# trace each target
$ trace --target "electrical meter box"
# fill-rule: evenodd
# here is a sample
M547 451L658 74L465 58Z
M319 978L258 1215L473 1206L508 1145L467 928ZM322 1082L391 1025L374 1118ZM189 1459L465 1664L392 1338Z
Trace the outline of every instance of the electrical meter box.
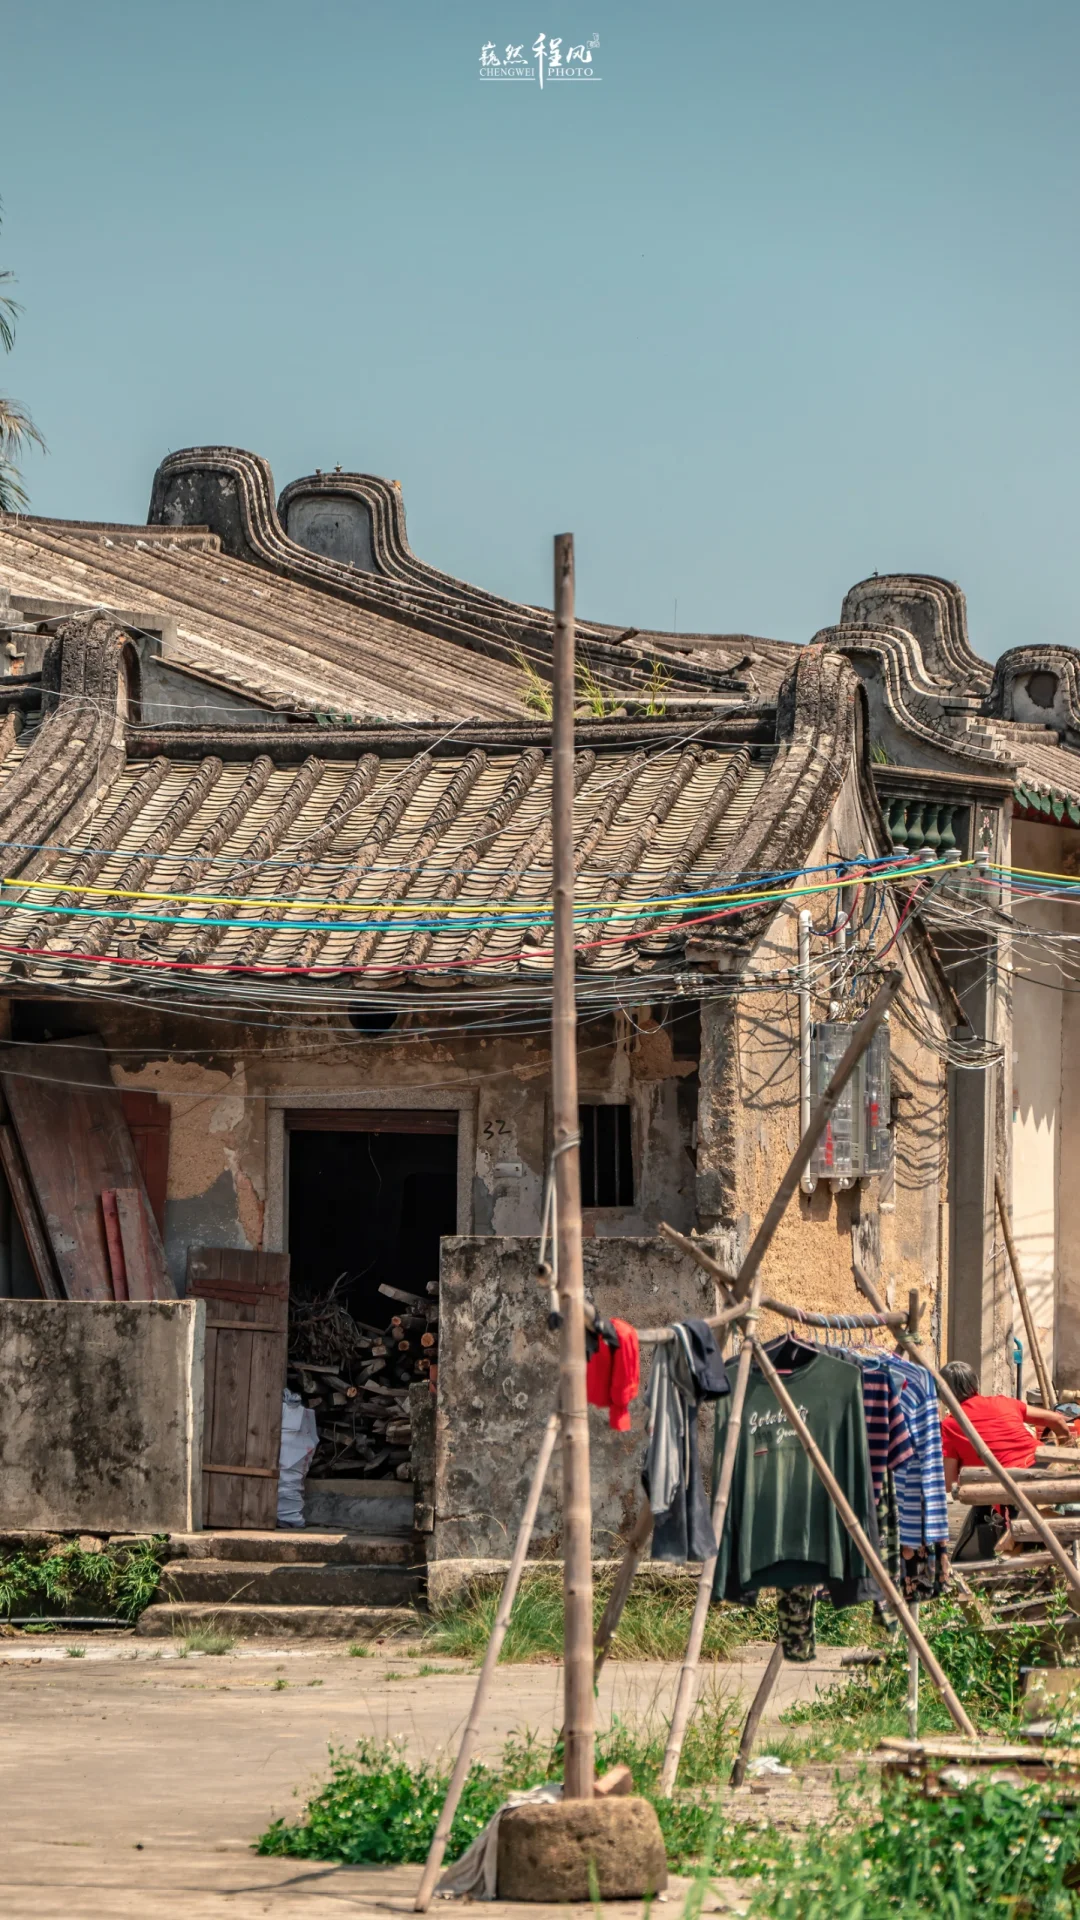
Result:
M890 1100L890 1037L887 1024L880 1026L843 1091L811 1161L810 1172L819 1179L849 1180L885 1171L892 1163L892 1143ZM850 1042L853 1027L850 1023L820 1022L814 1024L811 1037L811 1099L814 1103L823 1096Z

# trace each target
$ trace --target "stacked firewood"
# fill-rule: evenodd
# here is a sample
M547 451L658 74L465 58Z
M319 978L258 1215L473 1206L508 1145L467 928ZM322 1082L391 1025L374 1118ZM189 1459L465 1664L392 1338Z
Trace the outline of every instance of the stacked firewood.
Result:
M438 1360L437 1282L423 1296L384 1284L377 1289L394 1309L385 1328L356 1320L341 1302L350 1278L341 1274L327 1295L312 1300L295 1299L290 1303L289 1385L315 1413L319 1442L309 1470L310 1477L334 1476L409 1480L411 1435L408 1389L425 1378L435 1390Z

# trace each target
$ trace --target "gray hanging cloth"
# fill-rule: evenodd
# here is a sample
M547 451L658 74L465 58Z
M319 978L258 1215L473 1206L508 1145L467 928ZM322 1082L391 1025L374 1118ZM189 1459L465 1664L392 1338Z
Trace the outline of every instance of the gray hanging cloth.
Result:
M669 1562L703 1561L716 1553L716 1543L700 1467L696 1416L701 1402L730 1393L730 1383L711 1329L700 1319L675 1324L673 1340L656 1347L646 1395L648 1414L647 1441L642 1480L653 1514L652 1559Z

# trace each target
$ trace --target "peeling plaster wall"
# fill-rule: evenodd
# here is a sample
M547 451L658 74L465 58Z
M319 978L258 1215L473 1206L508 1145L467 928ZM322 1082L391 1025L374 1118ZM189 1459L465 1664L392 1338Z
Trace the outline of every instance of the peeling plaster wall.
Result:
M253 1248L268 1245L267 1202L283 1177L269 1113L295 1097L342 1099L362 1107L366 1098L408 1107L412 1091L420 1102L435 1090L472 1096L476 1103L476 1158L472 1169L472 1230L485 1234L537 1234L550 1132L550 1065L546 1035L450 1034L431 1039L402 1034L375 1041L359 1036L347 1023L312 1019L278 1027L214 1026L215 1051L207 1050L207 1025L193 1019L136 1008L94 1010L117 1086L158 1094L172 1109L165 1243L170 1273L182 1288L191 1243ZM645 1005L580 1029L580 1075L583 1100L628 1101L635 1144L635 1201L632 1207L587 1211L587 1236L648 1234L664 1219L689 1231L695 1220L693 1136L696 1119L697 1060L676 1058L662 1010ZM86 1031L85 1009L52 1002L48 1030L56 1035Z
M505 1559L511 1551L546 1420L555 1405L559 1343L546 1326L547 1298L535 1279L538 1243L531 1238L444 1239L440 1283L440 1370L435 1442L435 1514L429 1552L431 1560ZM640 1327L713 1311L714 1286L698 1267L664 1240L635 1238L616 1240L593 1239L584 1246L585 1286L603 1314L617 1313ZM644 1405L638 1397L629 1433L613 1433L604 1410L589 1409L594 1552L602 1558L618 1550L641 1500L640 1470L644 1439ZM546 1484L531 1548L537 1558L559 1552L561 1536L561 1477L557 1453ZM699 1435L706 1470L711 1462L712 1411L702 1411Z
M768 1289L801 1305L827 1311L856 1311L860 1303L851 1273L853 1229L858 1232L860 1259L891 1303L905 1304L909 1287L918 1287L931 1313L934 1337L940 1340L947 1262L947 1095L944 1063L923 1036L927 1031L944 1038L943 1013L923 971L904 950L905 989L890 1019L893 1091L904 1096L895 1135L895 1171L835 1193L825 1181L790 1205L764 1262ZM699 1224L725 1234L729 1259L741 1258L797 1144L799 1124L798 1016L795 992L777 989L704 1004L697 1184ZM797 962L797 908L793 905L760 937L746 963L749 976L784 976ZM845 794L807 864L860 851L874 842L854 796ZM835 893L811 901L816 930L832 923ZM826 1018L829 996L819 988L813 999L813 1018ZM882 947L894 921L888 904L875 944ZM820 937L811 948L816 962L831 949Z

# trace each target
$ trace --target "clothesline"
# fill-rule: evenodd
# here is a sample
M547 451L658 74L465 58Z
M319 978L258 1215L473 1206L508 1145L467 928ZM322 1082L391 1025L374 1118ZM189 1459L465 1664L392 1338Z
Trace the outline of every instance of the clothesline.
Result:
M832 1315L812 1312L764 1295L760 1303L762 1308L794 1323L841 1332L854 1330L875 1329L897 1330L908 1325L908 1314L898 1312L888 1312L864 1314ZM741 1301L712 1316L703 1316L705 1325L713 1329L728 1325L746 1315L749 1302ZM674 1326L636 1329L639 1345L660 1345L675 1339ZM593 1304L585 1301L586 1324L592 1329L602 1317ZM538 1276L546 1285L550 1277L550 1269L545 1266Z

